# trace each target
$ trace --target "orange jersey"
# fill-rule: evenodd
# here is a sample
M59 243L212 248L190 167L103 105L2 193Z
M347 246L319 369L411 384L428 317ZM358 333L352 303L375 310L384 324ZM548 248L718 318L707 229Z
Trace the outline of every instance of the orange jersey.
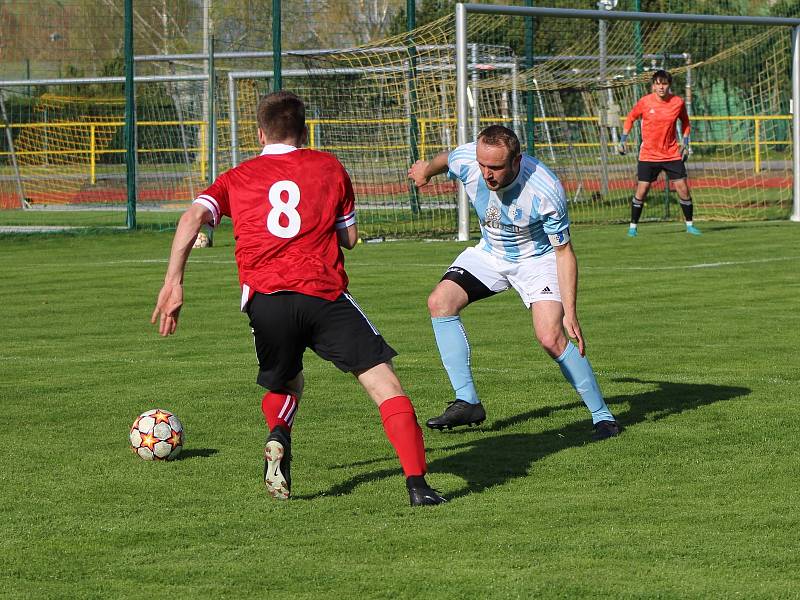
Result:
M629 132L636 120L642 118L641 133L642 141L639 154L639 161L656 162L662 162L682 159L676 136L676 123L679 118L682 124L682 133L684 137L689 135L690 128L689 119L684 101L678 96L670 95L667 100L661 100L654 92L641 98L627 116L623 128L623 132Z

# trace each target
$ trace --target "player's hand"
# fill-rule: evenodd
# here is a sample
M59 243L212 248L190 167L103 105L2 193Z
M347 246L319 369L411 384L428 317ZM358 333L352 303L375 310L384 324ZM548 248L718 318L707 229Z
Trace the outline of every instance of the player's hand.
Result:
M681 153L681 161L686 162L689 158L691 154L690 146L687 144L685 145L681 145L680 149Z
M159 320L159 334L162 336L168 336L175 333L177 327L179 314L183 303L183 289L181 284L177 284L165 283L160 292L158 297L156 306L151 317L151 324L155 324Z
M619 139L619 142L617 146L617 150L619 155L626 155L626 142L628 138L628 133L623 132Z
M585 343L577 317L570 318L565 315L563 319L563 324L568 336L576 342L580 355L585 357Z
M408 169L408 176L418 188L420 188L428 184L431 179L425 175L429 164L429 161L422 160L418 160Z

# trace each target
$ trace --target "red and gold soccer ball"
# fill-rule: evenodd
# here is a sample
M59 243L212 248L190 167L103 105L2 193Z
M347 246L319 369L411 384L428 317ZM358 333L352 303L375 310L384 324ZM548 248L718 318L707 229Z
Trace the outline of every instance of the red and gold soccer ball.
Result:
M209 247L210 241L207 235L203 232L199 232L197 236L193 245L193 248L204 248Z
M132 451L145 460L173 460L181 453L184 437L183 427L177 416L168 411L161 409L154 409L143 413L136 419L131 428L129 437Z

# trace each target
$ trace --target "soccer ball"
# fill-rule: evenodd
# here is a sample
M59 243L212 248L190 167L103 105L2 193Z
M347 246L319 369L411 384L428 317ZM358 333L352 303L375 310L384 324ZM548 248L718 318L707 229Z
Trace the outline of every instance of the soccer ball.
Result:
M209 239L207 235L203 232L199 232L195 241L193 245L194 248L204 248L209 246Z
M132 425L129 437L132 451L145 460L173 460L178 456L182 448L184 435L183 427L178 417L168 411L161 409L153 409L141 414Z

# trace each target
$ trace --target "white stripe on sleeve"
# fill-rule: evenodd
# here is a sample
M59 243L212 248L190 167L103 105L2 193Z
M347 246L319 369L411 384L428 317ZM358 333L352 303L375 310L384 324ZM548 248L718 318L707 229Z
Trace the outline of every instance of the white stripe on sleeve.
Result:
M211 226L214 227L219 224L221 217L219 206L216 200L212 197L208 195L202 194L192 202L200 204L208 209L212 214L212 221Z
M351 211L350 213L337 217L335 221L335 229L344 229L356 223L356 215L355 211Z

